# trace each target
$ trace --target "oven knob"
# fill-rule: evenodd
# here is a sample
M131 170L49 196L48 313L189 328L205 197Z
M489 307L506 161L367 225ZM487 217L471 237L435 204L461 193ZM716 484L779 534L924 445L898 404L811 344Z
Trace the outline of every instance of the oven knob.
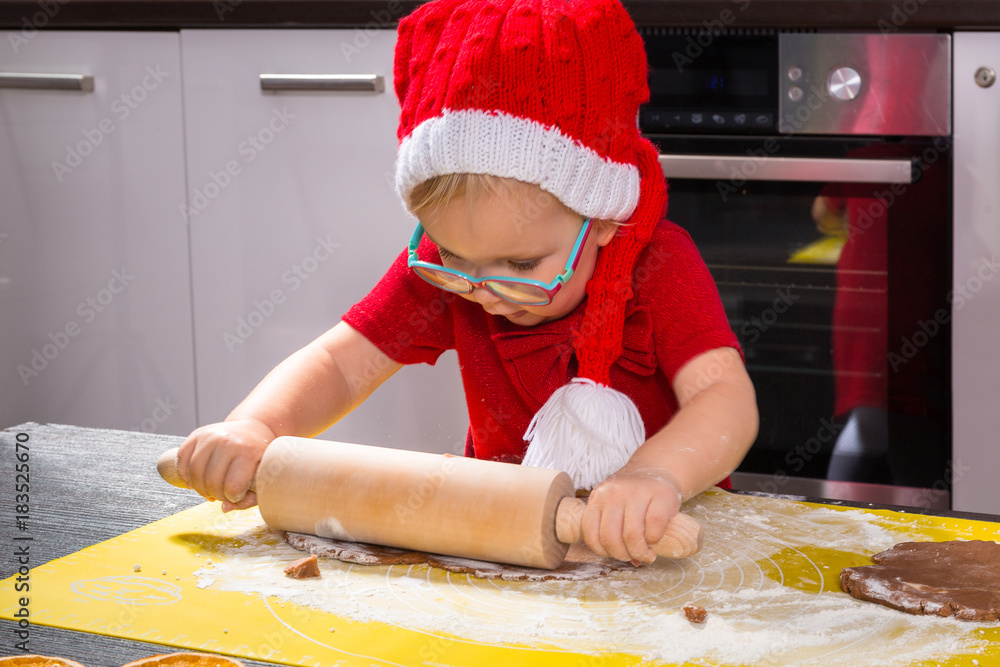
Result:
M840 100L847 101L855 99L860 92L862 82L860 74L854 69L847 66L843 66L832 71L828 80L828 90L831 95Z

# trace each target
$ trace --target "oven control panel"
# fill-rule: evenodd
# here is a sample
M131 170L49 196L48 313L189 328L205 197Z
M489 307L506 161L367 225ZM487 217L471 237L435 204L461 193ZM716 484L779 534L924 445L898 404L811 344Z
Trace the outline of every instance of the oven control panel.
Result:
M780 87L777 131L790 134L946 136L951 134L951 36L938 34L908 34L886 35L878 34L783 34L779 36L779 57Z
M771 135L775 134L804 135L947 136L951 134L951 36L940 34L840 34L805 32L741 31L712 33L674 29L642 28L649 64L650 101L640 109L639 124L645 134Z

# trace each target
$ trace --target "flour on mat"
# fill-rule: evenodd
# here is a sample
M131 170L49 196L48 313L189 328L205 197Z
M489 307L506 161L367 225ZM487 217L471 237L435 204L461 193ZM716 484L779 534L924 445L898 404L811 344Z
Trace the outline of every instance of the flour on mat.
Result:
M710 492L686 504L685 511L700 520L706 532L704 549L692 558L675 561L664 559L637 571L616 572L592 581L507 582L453 574L420 565L362 566L326 560L321 563L322 580L294 580L284 576L282 567L302 556L251 513L232 526L242 544L194 573L211 587L286 601L357 621L375 621L487 644L512 644L592 654L614 651L667 662L792 665L898 665L981 651L986 642L976 639L969 624L950 619L917 617L856 600L832 587L840 572L808 557L810 545L867 557L909 537L889 530L883 519L867 513L816 508L794 503ZM709 616L704 624L689 623L680 609L689 602L706 608ZM781 558L796 559L794 568L784 568Z

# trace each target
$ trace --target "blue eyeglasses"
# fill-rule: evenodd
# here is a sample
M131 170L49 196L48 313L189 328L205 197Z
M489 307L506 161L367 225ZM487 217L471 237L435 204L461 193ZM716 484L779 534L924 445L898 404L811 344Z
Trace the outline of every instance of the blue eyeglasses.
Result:
M522 305L540 306L549 304L560 289L573 275L579 263L581 253L592 227L591 218L586 218L565 266L564 271L548 284L533 279L503 276L490 276L478 279L460 271L420 260L417 254L417 249L425 230L419 221L409 244L408 265L416 274L429 283L441 289L458 294L471 294L474 288L485 288L495 295L510 302Z

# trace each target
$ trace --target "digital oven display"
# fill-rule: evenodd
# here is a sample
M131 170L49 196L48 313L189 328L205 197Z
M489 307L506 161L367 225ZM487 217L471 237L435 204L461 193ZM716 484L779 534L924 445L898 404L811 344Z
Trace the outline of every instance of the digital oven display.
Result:
M761 69L704 70L679 71L675 70L654 70L649 73L649 86L658 91L667 91L674 96L689 96L693 98L750 98L770 96L768 71Z
M645 29L643 33L649 65L650 100L640 111L640 128L647 133L686 133L759 134L772 133L776 130L778 103L778 35L680 34L667 30Z

